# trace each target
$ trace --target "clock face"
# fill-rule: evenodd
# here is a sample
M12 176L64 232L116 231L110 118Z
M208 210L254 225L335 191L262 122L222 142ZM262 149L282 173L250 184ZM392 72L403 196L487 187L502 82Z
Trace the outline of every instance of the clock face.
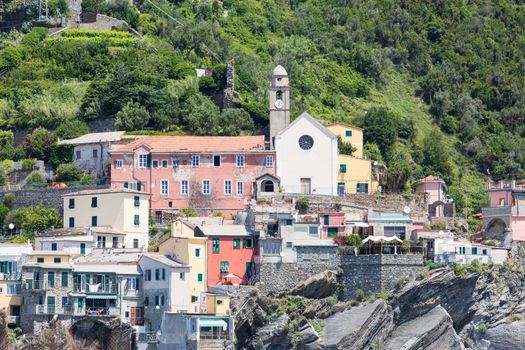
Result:
M275 102L275 107L279 109L283 108L284 106L284 102L282 100L278 99Z
M300 148L304 150L308 150L312 148L314 143L314 142L313 138L309 135L304 135L299 138L299 144Z

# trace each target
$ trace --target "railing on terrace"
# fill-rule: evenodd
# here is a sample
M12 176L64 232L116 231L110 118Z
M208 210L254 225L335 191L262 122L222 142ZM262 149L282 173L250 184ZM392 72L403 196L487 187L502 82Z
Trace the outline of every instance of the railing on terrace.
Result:
M139 297L143 296L142 295L141 291L136 289L129 289L125 288L123 293L124 295L124 297L134 298Z
M219 339L228 340L229 338L230 337L228 332L202 332L201 330L200 335L200 339Z
M144 333L138 333L138 342L154 343L158 343L159 340L156 332L146 332Z
M21 276L21 274L19 273L0 273L0 280L19 280Z
M23 289L32 290L42 290L46 288L47 283L44 283L47 281L41 280L27 280L26 282L22 283Z
M103 293L116 294L118 291L118 286L116 282L111 283L107 283L103 284L99 283L95 284L91 283L92 284L84 283L74 283L73 288L74 292L95 293Z
M484 217L491 216L497 216L510 215L512 209L510 205L498 207L490 208L482 208L482 214Z
M503 180L498 182L490 181L486 183L486 189L488 190L509 189L525 189L525 184L518 182L514 180L510 181L503 181Z
M411 246L408 248L403 249L401 246L386 246L372 245L368 246L366 245L358 248L358 255L391 255L395 254L400 255L408 255L406 254L419 255L424 254L426 248L422 246Z
M119 309L115 307L87 307L86 310L86 315L89 316L118 316L119 314Z

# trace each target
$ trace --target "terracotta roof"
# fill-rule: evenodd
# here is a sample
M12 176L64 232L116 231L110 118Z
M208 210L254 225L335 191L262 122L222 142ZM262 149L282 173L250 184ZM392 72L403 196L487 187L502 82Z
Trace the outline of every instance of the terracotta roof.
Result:
M154 153L181 152L229 152L254 151L258 152L265 151L264 135L257 136L147 136L138 138L128 144L122 145L113 145L110 152L115 153L130 153L143 144L147 146Z
M64 194L63 197L73 196L84 195L104 194L117 193L130 193L135 194L148 195L149 197L149 193L139 191L131 189L121 188L101 188L103 189L85 190Z
M426 177L421 179L417 180L417 183L428 182L443 182L444 184L444 180L437 176L430 175Z

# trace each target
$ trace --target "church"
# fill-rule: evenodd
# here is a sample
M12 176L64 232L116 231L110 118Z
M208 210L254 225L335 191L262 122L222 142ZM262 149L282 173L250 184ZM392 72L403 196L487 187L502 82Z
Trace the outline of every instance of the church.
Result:
M290 124L290 87L288 75L285 69L279 65L273 71L270 84L270 143L276 154L276 175L280 180L280 186L283 193L291 193L337 195L337 163L338 149L337 136L322 125L305 111Z

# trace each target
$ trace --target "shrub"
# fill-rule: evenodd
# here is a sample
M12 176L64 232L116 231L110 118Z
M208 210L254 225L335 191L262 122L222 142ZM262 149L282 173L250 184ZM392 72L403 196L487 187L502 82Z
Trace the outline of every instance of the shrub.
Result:
M62 164L58 166L57 172L57 176L56 180L59 181L77 181L81 180L84 174L84 170L78 164L74 163L65 163L67 164Z
M16 196L13 192L9 192L4 195L3 204L5 206L10 209L14 209L13 208L16 203Z
M306 197L302 197L296 200L296 209L298 209L300 213L302 213L303 214L307 212L309 208L309 199Z
M3 227L4 221L5 219L10 210L9 208L3 205L0 205L0 225L2 225Z
M146 108L137 103L132 102L128 102L116 115L115 123L115 127L119 130L131 131L134 130L140 130L144 128L148 123L150 119L150 115Z
M361 301L365 300L366 296L366 292L364 290L360 289L356 291L356 295L359 301Z
M359 247L362 245L362 241L361 237L357 234L352 234L347 237L347 245L355 247Z
M22 160L22 170L28 171L30 170L34 170L35 167L37 163L37 160L33 158L31 159L26 159Z
M339 246L343 246L348 244L348 237L344 235L338 235L333 238L334 242L335 243Z
M27 158L35 158L43 160L47 160L51 157L52 146L56 140L54 135L49 131L43 128L37 128L30 134L26 135L24 143L24 149L25 149Z
M410 251L411 243L411 241L409 240L404 240L402 243L401 248L404 253L406 253Z
M223 213L219 211L214 211L216 212L213 212L212 216L215 217L222 217L223 215Z
M196 210L192 208L186 207L188 208L183 208L179 209L179 213L185 216L186 217L195 217L199 216L199 212Z
M34 170L36 171L32 171L26 178L27 185L28 184L41 184L46 182L46 181L42 172L38 171Z
M55 131L56 135L61 139L70 139L78 137L83 135L89 133L89 128L86 123L77 119L68 119L59 126Z
M16 227L24 229L29 233L42 232L52 227L62 227L62 220L55 209L44 207L41 203L35 207L28 207L17 209L8 214L6 221L14 223Z

